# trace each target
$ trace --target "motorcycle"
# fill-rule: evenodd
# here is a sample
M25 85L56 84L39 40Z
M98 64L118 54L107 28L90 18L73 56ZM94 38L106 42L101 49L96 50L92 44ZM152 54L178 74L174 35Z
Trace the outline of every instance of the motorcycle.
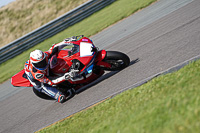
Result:
M76 36L76 40L74 40L70 38L67 40L67 46L54 55L49 59L50 76L60 76L72 70L79 70L78 74L78 78L73 79L71 78L57 85L57 88L65 94L67 90L72 88L76 91L88 84L94 81L100 77L106 72L104 71L116 71L121 70L125 68L130 65L130 60L128 56L122 52L114 51L98 50L98 49L90 39L82 35L80 36ZM16 87L33 87L31 83L29 81L26 74L25 75L25 70L23 69L11 78L11 84ZM33 89L36 95L42 98L45 94L41 93L37 91L36 92L34 88Z

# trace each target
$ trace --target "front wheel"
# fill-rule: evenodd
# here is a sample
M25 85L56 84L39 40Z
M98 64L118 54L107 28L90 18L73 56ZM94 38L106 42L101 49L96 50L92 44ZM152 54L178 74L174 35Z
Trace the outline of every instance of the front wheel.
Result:
M105 59L103 61L107 62L107 63L111 64L111 68L104 68L102 69L112 71L121 70L125 68L125 67L129 66L130 62L130 58L125 54L121 52L115 51L107 51Z

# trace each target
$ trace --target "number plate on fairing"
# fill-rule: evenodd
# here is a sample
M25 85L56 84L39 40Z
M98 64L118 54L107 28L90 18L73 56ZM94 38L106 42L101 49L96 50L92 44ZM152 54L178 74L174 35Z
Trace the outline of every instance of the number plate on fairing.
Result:
M92 52L93 45L91 43L81 42L80 45L80 57L88 56L92 56L94 52Z

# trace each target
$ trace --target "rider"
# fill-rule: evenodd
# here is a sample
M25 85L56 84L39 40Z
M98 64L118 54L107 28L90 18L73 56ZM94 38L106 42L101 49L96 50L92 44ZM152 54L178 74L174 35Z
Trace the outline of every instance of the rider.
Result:
M48 51L44 52L43 52L40 50L35 50L30 53L30 60L28 60L25 64L25 72L30 82L34 87L37 91L44 93L55 99L59 102L62 103L66 98L71 96L72 94L72 89L68 90L68 94L66 95L64 94L55 87L58 84L70 78L74 78L75 73L79 72L77 71L79 70L72 70L69 72L64 74L64 75L57 78L51 79L53 78L49 76L49 61L52 56L64 47L69 44L68 41L76 41L76 37L71 37L73 38L68 38L61 42L53 45Z

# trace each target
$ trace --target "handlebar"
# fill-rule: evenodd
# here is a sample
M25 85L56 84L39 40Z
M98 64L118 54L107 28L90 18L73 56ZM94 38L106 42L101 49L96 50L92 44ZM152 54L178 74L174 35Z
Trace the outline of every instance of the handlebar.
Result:
M75 41L80 40L83 36L84 38L84 35L81 35L77 36L73 36L69 38L66 38L65 40L66 42L71 41ZM77 40L77 38L78 38L78 39Z

